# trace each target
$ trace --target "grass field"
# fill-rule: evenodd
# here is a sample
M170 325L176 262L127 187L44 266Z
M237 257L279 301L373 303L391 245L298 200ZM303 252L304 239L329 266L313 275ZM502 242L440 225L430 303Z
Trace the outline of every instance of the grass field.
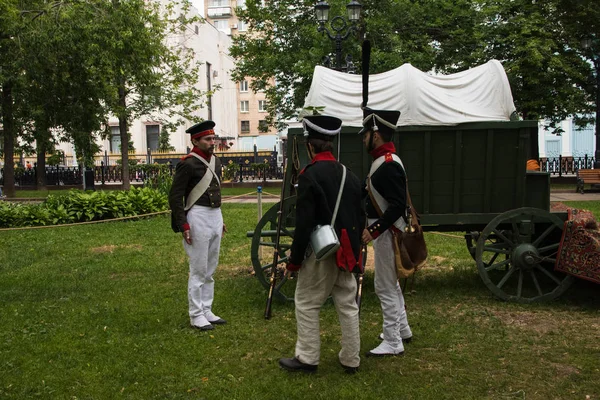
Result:
M248 195L255 196L257 192L256 187L247 188L245 187L229 187L230 183L224 183L222 190L223 196L233 196ZM58 194L64 191L58 190L47 189L45 190L16 190L16 198L45 198L49 194ZM551 184L551 191L556 193L563 192L575 192L576 184ZM266 196L270 195L279 196L280 192L280 187L263 187L263 192ZM261 185L258 182L256 186Z
M46 198L48 194L59 195L67 192L63 190L48 190L17 190L15 198ZM256 196L257 192L257 188L231 187L222 187L222 196L238 196L243 195ZM263 196L280 196L280 187L267 187L263 189Z
M179 235L172 233L167 216L134 221L0 232L0 398L5 399L152 399L579 399L600 399L600 286L580 280L556 302L528 305L499 302L483 285L461 235L426 233L430 254L427 267L420 273L413 288L406 295L408 314L414 336L403 357L383 359L362 358L360 372L354 376L344 374L337 361L340 333L334 306L327 302L321 313L321 363L315 375L294 375L278 369L277 359L293 355L296 334L293 303L274 302L274 318L265 322L263 314L266 292L252 275L248 230L252 230L256 222L256 205L224 204L223 211L229 232L222 241L221 263L216 275L215 311L230 322L207 333L190 329L187 313L187 263ZM376 346L381 328L381 310L373 289L373 272L367 270L361 314L361 345L363 353ZM600 219L600 205L589 203L568 205L592 209Z

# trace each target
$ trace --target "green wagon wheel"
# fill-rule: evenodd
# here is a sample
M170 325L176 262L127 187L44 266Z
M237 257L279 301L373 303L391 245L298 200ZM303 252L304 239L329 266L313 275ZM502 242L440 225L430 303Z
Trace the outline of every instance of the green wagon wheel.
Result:
M270 278L272 269L277 229L277 218L280 205L279 202L274 205L265 213L256 226L253 234L251 248L251 259L255 275L261 284L268 290L270 285ZM278 272L274 295L283 300L293 300L295 288L295 280L285 278L285 266L290 255L291 244L294 230L293 228L295 216L295 205L296 197L292 196L285 199L283 205L283 218L278 249L279 253L279 257L277 265Z
M481 232L477 231L472 231L470 232L466 232L464 236L465 238L467 248L470 254L474 261L477 261L476 252L478 238L481 236ZM501 259L505 259L509 256L497 253L485 262L487 267L491 263L495 262L498 256L502 256ZM494 245L498 243L498 238L494 233L486 238L487 243Z
M520 208L500 214L487 225L478 238L476 250L476 261L480 276L487 287L497 296L503 300L524 303L548 301L557 297L567 290L574 280L572 276L554 271L555 264L563 228L563 221L559 217L541 209L531 208Z

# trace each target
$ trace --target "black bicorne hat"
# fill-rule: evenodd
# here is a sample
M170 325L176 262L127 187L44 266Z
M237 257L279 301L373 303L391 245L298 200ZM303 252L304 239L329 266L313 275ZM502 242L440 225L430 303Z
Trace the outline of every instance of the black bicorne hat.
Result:
M373 110L369 108L363 108L363 127L358 133L362 135L368 131L375 131L388 132L392 135L395 132L396 126L401 113L395 110Z
M196 124L186 130L186 133L190 133L192 139L215 134L213 129L216 123L210 120L207 120Z
M304 128L304 135L310 138L315 138L329 141L333 141L334 137L340 133L341 129L342 121L338 118L332 116L318 115L309 115L311 116L306 116L301 120Z

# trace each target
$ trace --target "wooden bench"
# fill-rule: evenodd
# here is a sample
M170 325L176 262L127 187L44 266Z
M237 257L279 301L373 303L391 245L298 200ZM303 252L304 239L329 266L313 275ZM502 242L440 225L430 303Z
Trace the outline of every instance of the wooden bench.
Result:
M577 172L577 186L576 191L582 194L584 193L584 184L600 184L600 169L579 169Z

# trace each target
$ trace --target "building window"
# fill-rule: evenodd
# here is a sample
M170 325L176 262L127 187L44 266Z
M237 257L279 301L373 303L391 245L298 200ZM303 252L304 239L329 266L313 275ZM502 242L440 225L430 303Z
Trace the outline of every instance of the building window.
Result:
M261 112L266 112L267 102L266 100L259 100L258 103L258 111Z
M199 34L199 28L196 24L194 27L194 30L196 35Z
M230 0L209 0L208 6L211 7L225 7L230 6Z
M245 100L240 102L240 112L249 112L249 101L247 100Z
M158 150L159 146L159 136L160 130L159 125L146 125L146 132L147 148L151 150L152 151L154 151Z
M244 80L240 82L240 92L248 92L248 82L245 80Z
M111 126L110 128L111 132L110 143L110 152L113 153L120 153L121 149L121 140L119 126Z
M268 132L269 129L268 124L266 120L259 120L259 131L262 132Z
M242 20L238 20L238 30L239 32L243 32L247 31L247 22L246 22Z
M215 28L223 32L227 32L229 27L228 24L228 20L224 19L220 20L214 20L213 22L213 26L214 24Z
M250 132L250 121L246 120L242 120L244 121L241 121L241 131L242 133L246 133Z

